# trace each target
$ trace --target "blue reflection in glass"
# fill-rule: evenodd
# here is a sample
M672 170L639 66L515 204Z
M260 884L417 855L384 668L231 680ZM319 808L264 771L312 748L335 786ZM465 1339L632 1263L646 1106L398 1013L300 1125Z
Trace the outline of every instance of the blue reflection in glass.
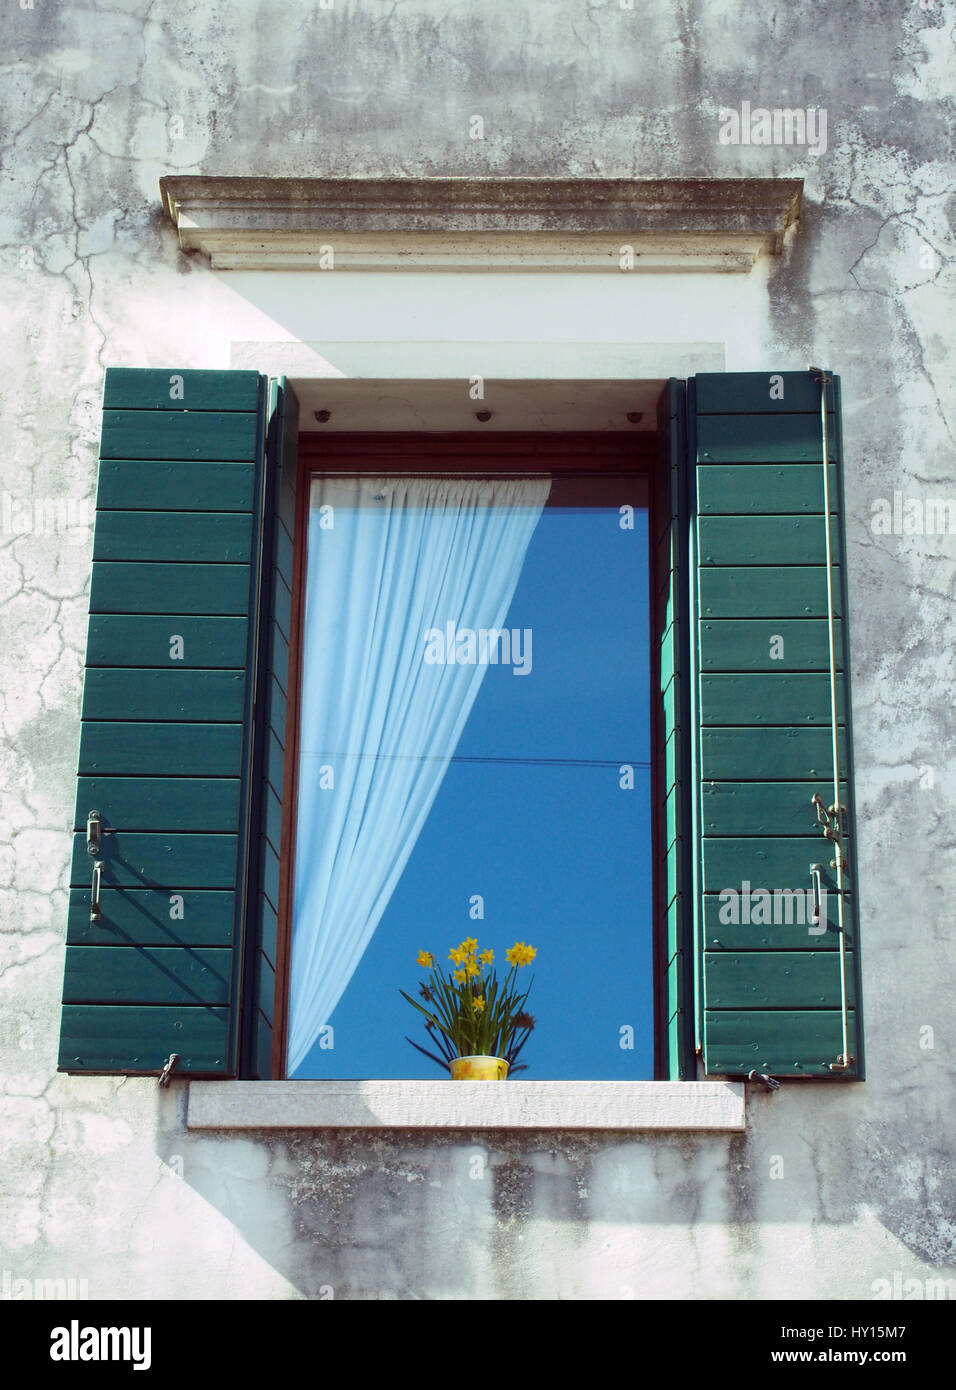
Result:
M531 672L517 677L510 666L489 666L453 761L389 906L330 1023L334 1047L314 1047L296 1077L439 1078L448 1074L412 1048L405 1037L427 1045L423 1019L400 997L400 988L414 995L426 974L414 962L421 948L446 961L449 947L472 935L504 965L504 951L519 939L538 948L537 960L518 975L526 983L535 975L528 1006L537 1026L522 1055L521 1079L644 1079L653 1077L652 871L650 790L649 573L647 512L635 508L633 529L622 529L618 508L546 506L534 533L506 624L533 633Z

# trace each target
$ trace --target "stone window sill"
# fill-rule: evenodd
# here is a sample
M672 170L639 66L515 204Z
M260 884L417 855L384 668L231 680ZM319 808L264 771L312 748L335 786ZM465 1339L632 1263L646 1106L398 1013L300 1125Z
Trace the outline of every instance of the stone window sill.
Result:
M745 1089L741 1082L516 1081L507 1083L432 1081L335 1081L194 1081L189 1084L187 1127L191 1130L334 1129L571 1130L741 1132L745 1127Z

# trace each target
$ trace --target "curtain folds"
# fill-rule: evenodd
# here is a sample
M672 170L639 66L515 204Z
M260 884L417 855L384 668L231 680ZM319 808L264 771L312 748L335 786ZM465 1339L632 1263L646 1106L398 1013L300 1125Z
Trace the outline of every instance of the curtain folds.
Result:
M300 1067L341 998L387 906L436 797L487 670L480 645L449 643L459 660L438 662L446 634L503 628L529 544L550 490L550 479L352 478L313 479L311 492L305 605L290 993L289 1076Z

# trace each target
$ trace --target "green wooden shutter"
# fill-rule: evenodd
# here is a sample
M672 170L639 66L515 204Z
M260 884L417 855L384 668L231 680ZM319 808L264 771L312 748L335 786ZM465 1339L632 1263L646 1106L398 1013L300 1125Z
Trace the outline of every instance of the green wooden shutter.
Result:
M698 835L696 916L701 986L698 997L704 1071L709 1075L750 1073L856 1079L863 1077L853 823L848 651L842 511L842 447L837 379L826 387L841 794L845 855L843 953L850 1067L834 1067L842 1053L844 1005L833 846L823 838L811 797L818 792L828 808L834 799L820 381L809 373L700 374L689 387L689 444L695 504L694 545L695 685L698 713L694 755ZM822 934L808 922L811 863L823 864L827 917ZM721 891L737 890L736 924L734 902Z
M656 1040L655 1075L662 1079L681 1079L694 1075L694 950L689 928L692 896L691 748L690 651L687 586L688 564L688 504L684 463L686 394L685 383L671 379L659 399L657 413L658 458L653 497L655 553L655 631L659 634L655 678L657 694L653 719L657 772L655 831L655 861L665 866L655 890L656 946Z
M237 1071L246 878L251 856L254 802L250 766L262 596L261 545L266 382L255 372L113 369L106 373L61 1031L60 1069L75 1072L153 1072L178 1053L177 1074L234 1075ZM93 862L87 850L88 815L93 810L103 818L101 917L90 921Z
M281 836L283 820L285 750L290 730L286 710L290 705L289 678L298 437L298 401L285 379L269 382L267 451L268 477L262 556L267 596L262 606L262 647L265 659L260 663L257 702L256 750L252 767L257 799L254 814L258 858L251 870L249 887L253 920L245 962L246 972L241 1075L248 1078L267 1079L273 1075L274 1043Z

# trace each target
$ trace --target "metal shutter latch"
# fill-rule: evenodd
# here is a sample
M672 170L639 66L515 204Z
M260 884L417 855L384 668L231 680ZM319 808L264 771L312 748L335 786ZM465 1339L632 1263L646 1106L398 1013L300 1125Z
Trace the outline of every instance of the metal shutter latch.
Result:
M90 921L95 923L101 919L101 908L100 899L103 863L99 857L102 849L102 821L99 811L90 810L87 820L87 852L94 860L91 891L90 914Z

